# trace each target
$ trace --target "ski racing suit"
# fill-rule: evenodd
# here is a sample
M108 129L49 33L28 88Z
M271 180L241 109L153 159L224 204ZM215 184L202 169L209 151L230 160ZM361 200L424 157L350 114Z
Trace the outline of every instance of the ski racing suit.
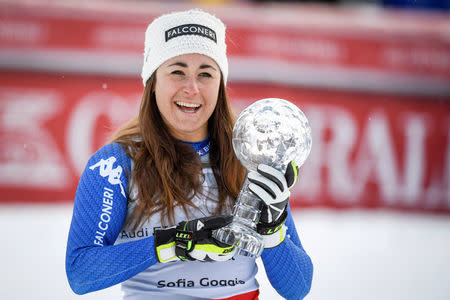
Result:
M153 215L134 231L126 223L136 203L127 201L136 197L136 188L129 179L133 168L133 163L119 143L112 143L101 148L90 158L79 182L75 198L72 219L68 239L66 257L66 271L69 283L75 293L83 294L122 283L123 300L165 299L220 299L248 293L259 289L255 276L258 270L255 259L237 255L232 259L222 262L181 261L166 263L158 263L154 245L153 228L161 226L159 213ZM269 280L278 293L287 299L301 299L309 292L312 278L312 263L301 244L288 206L287 231L285 240L277 247L264 250L261 256ZM190 143L201 157L204 179L201 195L196 195L192 201L197 208L189 208L189 218L194 219L212 215L217 205L217 185L209 164L209 139L196 143ZM188 219L182 208L178 206L175 209L175 224Z

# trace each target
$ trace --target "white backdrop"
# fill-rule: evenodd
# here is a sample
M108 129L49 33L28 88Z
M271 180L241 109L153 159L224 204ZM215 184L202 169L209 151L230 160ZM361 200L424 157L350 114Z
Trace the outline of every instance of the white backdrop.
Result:
M306 299L360 299L375 300L386 299L399 300L403 299L414 300L424 299L445 300L450 299L450 287L448 283L450 276L450 218L445 216L409 214L381 211L351 211L313 210L295 210L294 217L303 245L312 258L314 265L314 273L312 290ZM0 225L5 231L0 235L2 271L0 277L0 291L1 299L33 299L37 300L62 299L88 299L109 300L120 299L120 288L117 286L101 291L82 296L75 295L70 289L67 282L64 267L66 241L73 207L67 203L63 205L47 205L19 206L0 205ZM270 286L261 267L257 276L261 284L261 300L282 299Z

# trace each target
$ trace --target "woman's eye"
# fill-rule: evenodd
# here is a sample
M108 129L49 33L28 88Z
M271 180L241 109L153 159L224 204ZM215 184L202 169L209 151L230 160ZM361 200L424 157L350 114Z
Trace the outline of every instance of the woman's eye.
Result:
M203 72L204 73L200 73L200 77L208 77L208 78L213 76L209 73Z
M174 70L176 71L172 71L171 74L178 75L183 75L184 73L183 72L179 70Z

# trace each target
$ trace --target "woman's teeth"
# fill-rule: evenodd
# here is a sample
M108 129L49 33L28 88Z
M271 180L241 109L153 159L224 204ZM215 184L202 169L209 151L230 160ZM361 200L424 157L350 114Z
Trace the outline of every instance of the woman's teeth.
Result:
M201 106L200 104L196 104L183 102L181 101L177 101L176 103L178 107L182 112L187 113L195 113Z
M200 107L200 104L187 103L185 102L177 101L176 103L178 106L190 108L195 108L195 109Z

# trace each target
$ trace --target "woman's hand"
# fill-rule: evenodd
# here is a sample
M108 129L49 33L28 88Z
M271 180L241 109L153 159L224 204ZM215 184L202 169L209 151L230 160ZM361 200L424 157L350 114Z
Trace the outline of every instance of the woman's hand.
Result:
M234 245L225 244L217 240L212 236L212 232L231 223L233 218L232 216L219 215L181 222L175 227L167 228L156 228L154 232L155 245L158 261L165 262L182 260L217 261L225 261L231 259L235 253L235 249Z
M290 188L294 186L297 181L298 175L298 167L293 161L288 164L285 174L267 165L263 164L258 165L257 172L253 171L249 172L248 177L250 183L248 187L252 192L262 200L262 207L260 219L256 230L263 235L265 248L271 248L280 244L284 239L286 230L284 224L287 217L287 206L290 195Z

